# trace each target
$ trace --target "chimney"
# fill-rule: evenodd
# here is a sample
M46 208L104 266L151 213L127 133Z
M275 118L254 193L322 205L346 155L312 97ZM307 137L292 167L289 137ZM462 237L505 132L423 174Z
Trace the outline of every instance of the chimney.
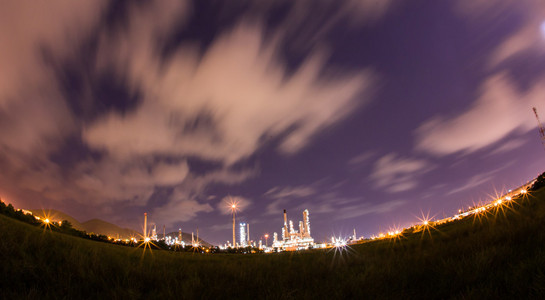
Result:
M147 213L144 213L145 218L144 221L144 239L148 238L147 237Z
M289 234L287 222L287 212L285 208L284 210L284 225L283 232L284 234L283 239L286 240L284 241L289 240Z

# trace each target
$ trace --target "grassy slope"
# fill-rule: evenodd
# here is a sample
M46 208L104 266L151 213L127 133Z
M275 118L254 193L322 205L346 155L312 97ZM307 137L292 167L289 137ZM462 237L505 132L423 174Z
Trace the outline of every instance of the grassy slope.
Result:
M272 298L294 299L309 298L432 298L544 298L545 292L545 189L541 189L527 200L517 200L514 211L498 212L480 220L471 218L439 227L430 234L415 233L398 240L386 240L358 245L341 255L332 251L313 251L302 253L285 253L265 255L205 255L156 251L143 255L142 250L94 242L43 230L0 216L0 252L2 256L0 267L0 294L9 298L103 298L118 299L131 297L142 298Z

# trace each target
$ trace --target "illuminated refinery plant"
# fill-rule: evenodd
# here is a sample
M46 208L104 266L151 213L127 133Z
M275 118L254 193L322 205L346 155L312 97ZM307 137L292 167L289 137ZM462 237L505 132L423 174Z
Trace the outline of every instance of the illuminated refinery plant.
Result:
M282 240L278 240L278 236L276 231L273 236L274 238L272 247L279 250L290 251L300 250L312 248L314 245L314 240L310 234L310 227L309 212L306 208L303 213L303 221L299 221L299 229L298 231L294 229L293 223L290 219L289 224L289 230L288 227L287 212L288 211L284 210L284 225L282 228Z

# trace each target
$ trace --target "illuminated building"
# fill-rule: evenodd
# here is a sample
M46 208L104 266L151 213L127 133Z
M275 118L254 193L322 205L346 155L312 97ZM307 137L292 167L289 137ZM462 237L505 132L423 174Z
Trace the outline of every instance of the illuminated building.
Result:
M289 233L290 231L290 236L294 234L295 233L293 225L293 223L290 219L289 223L290 229Z
M153 240L157 240L156 225L154 225L152 230L152 234L151 237Z
M240 247L245 247L248 245L247 241L246 226L247 224L243 222L239 224L240 240Z
M314 246L314 241L310 234L310 227L309 212L306 208L303 213L303 221L299 221L299 231L295 230L293 224L293 220L288 222L286 209L284 212L284 225L282 228L282 240L279 242L276 231L273 236L273 247L281 250L285 250L289 251L306 249L310 248ZM288 228L288 223L289 225L289 231Z

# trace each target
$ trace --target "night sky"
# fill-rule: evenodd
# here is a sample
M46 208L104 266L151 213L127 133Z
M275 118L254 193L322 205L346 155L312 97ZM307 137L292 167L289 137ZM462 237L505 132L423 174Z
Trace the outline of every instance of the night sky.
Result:
M159 228L166 224L167 231L195 231L198 226L200 237L217 245L231 239L231 216L225 200L229 197L239 201L237 220L249 222L251 238L257 240L265 233L281 232L283 208L297 225L305 208L309 210L313 237L319 242L333 235L351 235L353 227L362 236L414 223L422 213L439 218L455 214L458 209L490 198L495 192L519 186L545 170L545 149L541 144L532 107L536 107L545 121L545 3L541 0L496 1L478 0L442 1L349 0L345 1L290 0L268 1L19 1L0 2L0 197L18 208L55 208L84 221L97 217L124 227L141 228L144 211Z

